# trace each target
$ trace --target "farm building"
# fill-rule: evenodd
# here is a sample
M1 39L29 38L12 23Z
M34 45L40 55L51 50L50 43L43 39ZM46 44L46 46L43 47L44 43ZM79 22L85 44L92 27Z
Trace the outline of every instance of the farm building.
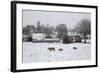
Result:
M34 34L29 35L31 34L23 34L23 41L25 42L29 41L36 42L60 42L63 41L58 38L57 37L57 33L55 34L56 33L51 34L51 38L46 38L46 35L43 33L32 33ZM81 36L75 32L68 32L68 35L69 43L80 42L81 42ZM67 42L67 41L66 40L66 42Z
M81 38L82 36L76 32L74 32L70 31L69 33L68 31L68 34L70 42L74 42L72 43L77 42L81 42Z
M45 38L45 34L43 33L33 33L32 36L33 41L34 40L39 40L37 41L42 40Z
M53 35L52 33L51 38L46 38L46 35L43 33L33 33L32 36L32 42L60 42L60 39L55 37L55 35Z

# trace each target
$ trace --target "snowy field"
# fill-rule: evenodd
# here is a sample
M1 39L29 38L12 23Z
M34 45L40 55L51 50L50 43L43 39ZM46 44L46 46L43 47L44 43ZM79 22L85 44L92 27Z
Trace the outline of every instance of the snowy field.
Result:
M83 43L73 43L69 44L55 43L37 43L27 42L23 42L23 63L39 62L46 62L59 61L63 61L78 60L87 60L91 59L91 44L89 43L85 43L87 44ZM55 49L55 51L51 51L47 48L49 47L54 47ZM73 49L73 47L77 47L77 50ZM63 51L59 51L59 49L63 49Z

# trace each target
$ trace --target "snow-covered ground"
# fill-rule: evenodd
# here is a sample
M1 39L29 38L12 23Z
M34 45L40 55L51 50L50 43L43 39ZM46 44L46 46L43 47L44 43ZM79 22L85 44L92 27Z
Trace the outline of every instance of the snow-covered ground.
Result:
M73 43L69 44L55 43L37 43L27 42L23 42L23 63L39 62L46 62L59 61L63 61L78 60L87 60L91 59L91 44L89 43L85 43L87 44L83 43ZM52 51L48 50L48 46L50 49L50 47L54 47L55 49L55 51ZM73 47L77 47L77 50L74 50ZM58 49L63 49L63 51L59 51Z

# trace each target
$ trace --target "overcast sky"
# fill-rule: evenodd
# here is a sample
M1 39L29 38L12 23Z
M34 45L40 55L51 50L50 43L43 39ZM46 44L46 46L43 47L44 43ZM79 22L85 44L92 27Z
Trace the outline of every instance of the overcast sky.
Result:
M27 10L23 10L23 26L29 25L33 25L36 26L37 25L37 21L40 21L41 24L45 25L49 24L49 26L57 26L59 24L66 24L68 29L73 29L78 22L79 22L83 19L91 19L91 14L89 13L82 13L68 12L61 12L47 11L35 11L29 10L31 11Z

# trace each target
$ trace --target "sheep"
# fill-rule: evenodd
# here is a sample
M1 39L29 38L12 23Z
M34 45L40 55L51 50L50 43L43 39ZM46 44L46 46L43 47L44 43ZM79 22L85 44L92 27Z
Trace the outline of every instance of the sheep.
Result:
M77 47L73 47L74 50L77 50Z
M55 51L55 48L53 47L48 48L49 51Z
M63 51L62 47L61 49L57 49L60 51Z

